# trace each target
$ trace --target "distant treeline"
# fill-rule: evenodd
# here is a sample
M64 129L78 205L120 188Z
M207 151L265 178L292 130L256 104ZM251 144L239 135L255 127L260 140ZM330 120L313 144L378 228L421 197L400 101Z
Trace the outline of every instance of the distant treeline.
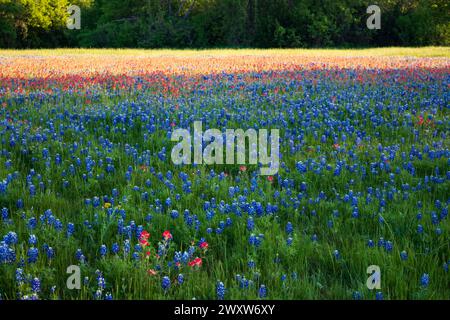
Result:
M0 0L0 47L7 48L64 47L131 47L154 48L170 47L177 48L237 47L341 47L450 45L449 0L258 0ZM370 14L366 13L367 6L376 4L381 8L381 30L371 30L367 28L366 21ZM68 15L67 8L73 4L81 7L81 29L69 30L66 26Z

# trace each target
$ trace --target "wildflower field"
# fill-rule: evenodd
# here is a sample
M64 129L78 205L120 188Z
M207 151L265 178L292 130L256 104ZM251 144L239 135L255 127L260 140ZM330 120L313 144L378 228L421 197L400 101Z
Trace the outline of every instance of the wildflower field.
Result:
M450 48L403 49L403 48L360 50L212 50L205 51L85 50L0 51L0 299L378 299L450 299L450 225L448 215L450 200ZM171 133L178 128L192 129L193 121L201 121L204 128L280 129L280 168L275 176L258 175L258 165L175 165L171 160ZM379 266L380 288L368 288L368 266ZM80 288L69 288L68 283L76 284L70 266L80 266Z

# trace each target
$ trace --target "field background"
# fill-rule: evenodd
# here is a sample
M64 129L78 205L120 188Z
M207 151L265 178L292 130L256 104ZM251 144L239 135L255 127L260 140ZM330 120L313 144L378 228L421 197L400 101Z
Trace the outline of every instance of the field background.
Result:
M40 297L46 299L92 299L100 287L101 299L111 294L114 299L217 299L217 282L224 282L226 299L260 299L260 285L266 285L269 299L374 299L382 293L384 299L449 299L450 222L443 214L449 203L449 95L450 47L404 48L395 47L357 50L309 49L170 50L102 49L0 50L0 112L3 154L0 163L0 181L17 172L5 193L0 194L0 208L6 208L8 215L0 225L0 238L14 230L20 239L14 246L18 262L0 264L0 294L4 300L33 295L31 278L38 277L41 283ZM171 142L167 135L174 123L189 126L189 118L202 118L211 127L222 125L225 118L229 128L271 125L282 128L282 134L293 140L303 135L302 144L292 153L286 139L281 148L286 165L272 181L258 177L256 191L249 191L246 202L277 205L278 211L254 217L254 227L249 229L249 215L243 208L241 214L219 212L218 207L210 218L204 202L236 202L254 183L255 166L248 166L244 172L239 166L175 167L170 160ZM323 155L333 170L340 160L368 168L371 162L379 163L383 153L389 156L390 150L379 150L379 144L395 148L395 156L389 161L393 172L383 171L366 176L343 169L338 177L332 171L314 172ZM89 277L79 291L66 289L66 267L72 264L81 265L83 278ZM133 258L139 225L150 232L150 259L138 252L138 259ZM203 259L202 266L174 268L176 258L192 246L197 248L190 261L197 256ZM368 290L366 268L373 264L382 266L382 290ZM365 204L368 187L379 188L385 196L395 187L395 192L382 211L374 193L372 202ZM130 253L123 253L126 236L118 231L122 210L126 212L123 223L133 229ZM37 235L40 253L37 262L29 264L30 234ZM417 147L425 157L411 159L417 174L411 175L401 152L408 154ZM338 198L351 191L358 193L359 217L352 217L354 206ZM351 124L373 138L357 149L355 131L346 131ZM173 234L169 251L156 257L165 229ZM443 179L443 183L431 182L424 189L411 190L433 175ZM185 209L200 222L197 230L183 216ZM192 193L184 192L185 183L179 172L186 173L192 184ZM54 248L56 257L49 259L42 248L45 242ZM85 180L87 155L95 161L89 178ZM294 205L297 194L305 192L296 209L282 207L284 202ZM260 247L249 244L252 235L264 234ZM300 172L297 163L315 162L306 172ZM442 153L437 159L430 159L427 146ZM106 172L107 157L113 158L114 173ZM320 138L328 129L337 135L337 143L330 134L323 143ZM207 251L196 246L202 237L209 243ZM28 175L38 190L35 196L30 193ZM169 290L162 289L166 275L172 282ZM83 252L87 262L77 261L77 249ZM33 216L39 223L32 231L28 225ZM121 246L118 255L111 252L114 242ZM17 268L23 269L24 279L17 281ZM75 225L74 234L67 235L69 222ZM219 227L228 217L233 221L231 226ZM99 247L105 243L108 253L103 257ZM47 135L47 140L40 142L37 133ZM185 276L183 284L177 283L180 272ZM55 164L57 153L62 157L62 164ZM424 273L429 276L429 284L422 283ZM419 125L421 115L430 121ZM156 130L150 134L148 125L156 125ZM230 188L241 188L230 197ZM166 151L165 159L159 158L164 146ZM172 210L177 210L179 217L171 218ZM62 224L61 230L53 221L57 218ZM424 232L418 233L418 224L424 225ZM374 240L374 248L368 248L368 240ZM403 251L407 252L407 261L400 258ZM77 157L82 159L82 166L75 165ZM294 231L287 231L288 222L292 223ZM39 190L39 178L46 186ZM112 202L114 188L119 194ZM100 205L92 205L96 196ZM104 289L98 281L107 281ZM302 182L306 183L307 191L302 190Z

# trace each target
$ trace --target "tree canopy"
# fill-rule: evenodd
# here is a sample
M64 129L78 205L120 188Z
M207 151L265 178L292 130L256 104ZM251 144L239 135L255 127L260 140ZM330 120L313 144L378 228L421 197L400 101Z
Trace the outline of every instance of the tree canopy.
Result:
M0 46L14 48L39 47L136 47L151 48L172 47L176 48L237 47L354 47L400 45L405 46L438 45L450 45L449 5L447 0L380 0L376 1L358 0L0 0ZM366 9L371 3L381 7L381 30L369 30L366 25L367 16ZM66 29L67 8L71 3L81 7L81 30Z

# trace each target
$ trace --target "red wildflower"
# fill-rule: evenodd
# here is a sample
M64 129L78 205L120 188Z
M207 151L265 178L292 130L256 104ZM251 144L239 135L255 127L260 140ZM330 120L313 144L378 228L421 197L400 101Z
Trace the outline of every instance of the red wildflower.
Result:
M147 241L150 236L150 235L146 230L142 231L139 237L139 241L141 245L145 246L149 245L148 241Z
M335 144L333 144L333 148L337 149L341 146L337 143Z
M198 258L196 258L188 263L189 266L191 267L196 266L200 267L202 264L202 259L197 257Z
M273 176L268 176L267 179L269 182L273 182L273 178L274 180Z
M207 245L209 244L205 241L201 243L200 246L201 249L207 249L209 245Z
M172 237L171 233L167 230L163 232L163 237L165 240L172 239Z
M148 274L153 276L157 274L157 272L155 270L151 269L150 268L147 272Z
M243 165L242 166L241 165L239 169L241 172L245 172L247 169L247 167Z
M422 117L420 114L419 118L418 125L423 125L424 121L423 115Z
M147 240L150 236L149 232L148 232L144 230L143 230L140 235L139 238L141 239L145 239Z

